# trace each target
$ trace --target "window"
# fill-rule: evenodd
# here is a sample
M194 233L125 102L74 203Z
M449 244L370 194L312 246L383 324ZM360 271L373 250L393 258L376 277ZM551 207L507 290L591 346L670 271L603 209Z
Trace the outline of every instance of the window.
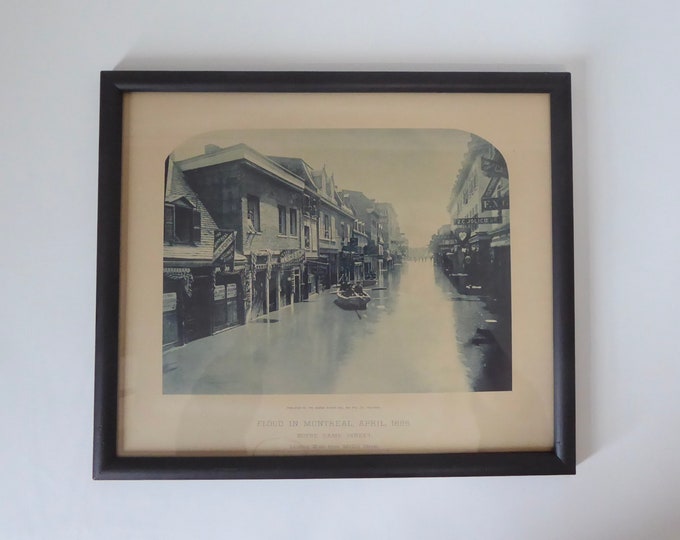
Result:
M249 222L248 225L252 227L254 231L259 232L260 230L260 203L259 198L254 196L248 195L247 198L247 218Z
M182 198L172 203L166 203L164 210L164 242L168 244L198 244L201 240L201 216L200 211L195 208L186 199Z
M279 223L279 234L284 235L286 234L287 220L287 216L286 207L278 205Z
M305 195L303 201L303 213L308 216L317 217L317 204L316 200L309 197L309 196Z
M330 239L330 230L331 226L330 221L330 216L327 214L323 214L323 218L324 236L325 239Z
M297 236L298 234L298 214L297 209L290 208L290 235L293 236Z
M306 224L304 227L304 245L305 249L311 249L311 242L310 227Z

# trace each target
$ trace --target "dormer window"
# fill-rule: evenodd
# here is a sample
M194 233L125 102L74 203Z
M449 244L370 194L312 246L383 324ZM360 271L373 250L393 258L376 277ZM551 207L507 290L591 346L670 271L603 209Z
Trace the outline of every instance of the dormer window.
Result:
M198 244L201 240L201 215L195 204L185 197L182 197L165 203L164 214L164 242L169 245L178 244Z

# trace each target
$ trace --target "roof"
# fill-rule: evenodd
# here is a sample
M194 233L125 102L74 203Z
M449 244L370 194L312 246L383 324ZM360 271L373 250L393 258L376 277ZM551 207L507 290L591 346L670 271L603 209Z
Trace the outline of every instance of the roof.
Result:
M315 189L317 187L312 176L312 169L310 165L305 162L302 158L293 157L271 156L266 156L271 160L294 174L304 180L308 187Z
M240 160L244 160L291 186L301 190L306 186L304 179L270 158L261 154L245 144L241 143L227 148L221 148L214 145L206 145L205 153L176 162L177 166L183 171L190 171Z
M366 214L374 211L376 203L374 199L370 199L362 191L347 190L343 190L342 193L343 198L347 197L351 205L355 210Z
M333 204L349 217L353 217L354 212L351 207L346 204L339 195L337 190L333 183L333 196L329 197L323 190L321 177L325 175L327 179L333 180L333 176L328 176L324 167L323 169L315 170L306 162L302 158L278 156L268 156L268 158L305 180L306 185L320 195L322 200Z
M180 205L185 207L190 208L196 209L197 205L192 201L185 195L173 195L175 196L170 196L166 198L166 203L181 203Z

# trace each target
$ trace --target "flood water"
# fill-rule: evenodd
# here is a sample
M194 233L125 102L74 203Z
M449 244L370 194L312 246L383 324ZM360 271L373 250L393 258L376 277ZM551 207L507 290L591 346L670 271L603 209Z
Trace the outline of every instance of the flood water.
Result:
M483 298L459 294L445 276L428 261L411 261L382 274L379 284L367 288L372 299L365 310L351 311L341 309L335 303L335 293L326 292L242 326L193 342L164 354L164 393L219 394L260 394L395 393L450 392L482 390L509 390L511 385L509 345L502 336L509 335L487 309Z

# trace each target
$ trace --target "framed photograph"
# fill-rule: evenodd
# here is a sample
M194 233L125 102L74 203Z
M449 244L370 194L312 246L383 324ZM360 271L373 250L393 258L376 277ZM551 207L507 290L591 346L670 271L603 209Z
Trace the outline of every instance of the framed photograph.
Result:
M114 72L101 74L101 92L94 439L94 479L308 478L573 474L575 470L573 238L570 74L562 73L322 72Z

